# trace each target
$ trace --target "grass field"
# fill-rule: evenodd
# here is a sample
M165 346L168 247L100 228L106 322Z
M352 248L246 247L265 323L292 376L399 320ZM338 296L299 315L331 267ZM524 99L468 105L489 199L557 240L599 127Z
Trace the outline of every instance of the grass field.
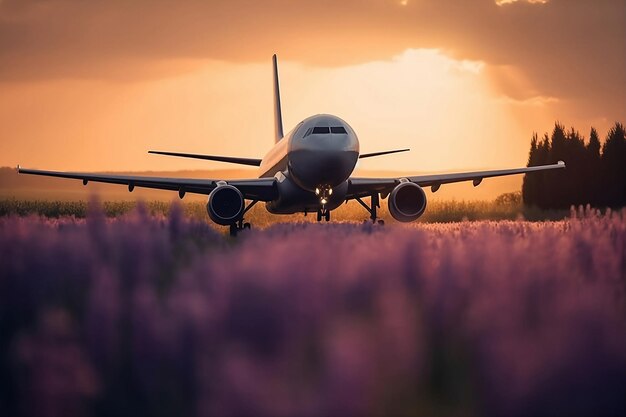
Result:
M548 211L525 207L519 203L499 203L495 201L444 201L436 200L428 203L426 212L418 222L456 222L466 220L510 220L523 219L535 221L540 220L559 220L569 217L571 211ZM73 216L77 218L85 218L89 211L89 201L68 201L0 199L0 216L16 215L21 216L35 215L54 218L66 216ZM176 200L172 202L160 201L150 201L139 203L132 201L106 201L99 203L107 217L116 217L131 212L139 205L150 214L167 216L173 204L181 209L185 216L193 219L209 221L206 209L206 203L200 201L180 202ZM267 212L261 202L251 209L245 220L257 227L267 227L277 223L294 222L315 222L315 215L303 216L303 214L291 215L273 215ZM332 212L332 219L336 221L361 221L368 218L369 214L357 203L352 201ZM387 202L383 201L378 215L387 222L395 223L387 209Z
M233 239L216 230L198 213L203 207L178 206L166 214L151 214L168 206L149 206L118 216L127 209L107 213L93 207L86 218L64 216L67 206L58 206L59 217L0 216L0 415L183 415L427 415L624 415L626 405L626 213L580 212L558 222L492 221L375 225L358 222L264 224Z

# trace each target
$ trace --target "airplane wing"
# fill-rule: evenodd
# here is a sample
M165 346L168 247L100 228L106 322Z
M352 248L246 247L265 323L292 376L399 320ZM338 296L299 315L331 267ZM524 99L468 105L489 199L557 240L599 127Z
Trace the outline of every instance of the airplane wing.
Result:
M208 194L217 187L221 180L203 179L166 178L138 176L113 175L93 173L67 172L26 169L17 166L18 173L82 180L84 185L91 181L105 183L127 185L131 193L135 187L139 187L166 190L177 191L181 199L187 193ZM274 178L257 178L251 179L224 180L224 182L239 189L245 199L263 201L270 201L277 198L277 188Z
M436 192L442 184L452 183L466 181L473 181L474 186L479 185L484 178L512 175L546 170L566 168L564 161L560 161L556 164L510 169L453 173L428 175L410 176L402 178L414 183L422 187L426 187L430 186L432 191ZM401 178L350 178L347 196L347 199L366 197L376 192L383 194L385 196L397 185L401 182Z

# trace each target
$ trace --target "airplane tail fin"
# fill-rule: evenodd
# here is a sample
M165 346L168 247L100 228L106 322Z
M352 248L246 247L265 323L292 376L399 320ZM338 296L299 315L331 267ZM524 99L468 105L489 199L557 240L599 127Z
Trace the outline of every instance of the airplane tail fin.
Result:
M282 116L280 95L279 80L277 58L276 53L273 56L273 74L274 96L274 111L275 133L275 141L276 143L282 139L284 135L283 130Z

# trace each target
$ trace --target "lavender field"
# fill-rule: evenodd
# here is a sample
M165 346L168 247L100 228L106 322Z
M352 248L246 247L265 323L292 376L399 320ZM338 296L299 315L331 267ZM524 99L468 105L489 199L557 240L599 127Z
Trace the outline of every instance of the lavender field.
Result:
M2 217L0 225L0 415L70 416L75 415L233 416L472 415L624 415L626 409L626 212L601 214L589 211L558 222L491 221L383 226L357 223L279 224L230 238L201 221L190 219L173 209L167 217L151 215L141 208L131 214L111 219L96 209L86 218Z

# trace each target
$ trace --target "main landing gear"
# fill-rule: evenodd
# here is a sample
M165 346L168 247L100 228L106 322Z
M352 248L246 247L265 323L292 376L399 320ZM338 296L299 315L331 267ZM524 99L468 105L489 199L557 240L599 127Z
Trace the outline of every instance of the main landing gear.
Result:
M384 226L384 219L377 220L377 208L381 208L380 207L379 193L373 193L370 195L371 199L371 204L369 207L360 197L356 197L356 199L370 214L370 218L372 221L372 223L377 223Z
M230 236L237 236L238 232L241 231L248 229L248 230L251 229L251 224L248 222L243 222L243 218L242 220L230 225Z
M243 217L259 200L253 200L247 205L242 214L241 219L229 225L230 229L229 228L230 236L236 237L239 231L247 230L251 230L251 225L249 222L245 222Z

